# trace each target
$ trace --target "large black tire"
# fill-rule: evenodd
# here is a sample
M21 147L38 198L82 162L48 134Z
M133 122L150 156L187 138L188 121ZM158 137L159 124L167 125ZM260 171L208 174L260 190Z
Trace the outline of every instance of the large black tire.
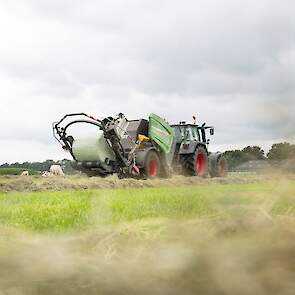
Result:
M109 174L102 173L98 173L97 171L86 170L82 171L89 177L99 177L104 178L108 176Z
M208 154L205 148L201 146L198 146L194 154L188 155L183 158L182 163L183 168L184 172L185 175L194 176L206 177L208 174L208 165L209 163L208 158Z
M218 155L214 157L214 154L212 160L210 158L210 176L213 177L226 177L228 172L227 161L225 157L220 153L221 154L216 154Z
M160 177L161 173L161 162L159 157L156 151L152 150L148 152L146 156L143 171L145 177L153 179L154 178Z

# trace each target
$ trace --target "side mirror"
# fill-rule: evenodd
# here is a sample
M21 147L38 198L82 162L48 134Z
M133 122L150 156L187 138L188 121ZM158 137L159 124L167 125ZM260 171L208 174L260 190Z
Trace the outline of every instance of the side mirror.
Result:
M214 135L214 128L210 128L210 134L211 136Z

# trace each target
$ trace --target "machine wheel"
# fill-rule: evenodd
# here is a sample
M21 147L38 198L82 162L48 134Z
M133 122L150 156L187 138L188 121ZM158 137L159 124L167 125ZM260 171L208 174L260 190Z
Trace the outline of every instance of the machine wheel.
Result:
M108 174L98 173L94 171L85 171L84 173L89 177L99 177L104 178L108 176Z
M207 176L208 172L208 156L207 152L205 148L199 145L196 149L195 154L185 157L183 163L183 167L186 175L203 177Z
M149 178L155 178L160 176L161 172L161 164L160 159L156 151L152 150L153 151L149 151L147 155L145 160L145 164L143 170L145 176Z
M211 177L226 177L227 173L227 162L225 157L221 154L217 157L216 161L211 164L211 166L210 173Z

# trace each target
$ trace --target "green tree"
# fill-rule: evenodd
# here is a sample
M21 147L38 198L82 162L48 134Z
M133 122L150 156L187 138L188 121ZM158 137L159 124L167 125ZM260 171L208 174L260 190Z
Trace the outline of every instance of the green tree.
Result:
M289 159L294 159L295 157L295 145L293 145L287 142L282 142L284 143L277 143L272 145L272 147L268 153L267 156L269 160L278 161Z
M265 154L262 148L258 146L248 146L240 150L234 150L226 151L224 154L227 160L229 170L233 171L238 166L242 164L251 160L262 160L266 159L264 154Z
M0 168L4 169L5 168L16 169L27 170L38 173L38 172L47 171L50 169L51 165L57 164L62 166L63 171L67 174L77 174L78 172L72 168L71 163L73 161L71 161L67 159L62 159L64 160L57 161L51 160L47 160L43 162L30 162L18 163L18 162L10 164L6 163L0 165Z
M263 149L261 147L257 146L247 146L241 151L244 153L245 153L248 160L264 160L265 158L265 153Z
M228 164L228 168L231 172L232 171L239 165L247 161L246 155L240 150L229 150L231 151L226 151L224 154L227 160Z

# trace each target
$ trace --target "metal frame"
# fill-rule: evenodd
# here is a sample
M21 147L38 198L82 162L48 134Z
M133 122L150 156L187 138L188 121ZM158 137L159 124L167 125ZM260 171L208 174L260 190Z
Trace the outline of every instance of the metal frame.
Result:
M69 127L74 124L78 123L82 123L91 124L97 126L102 130L106 129L104 127L103 121L100 120L88 115L84 113L73 113L65 115L61 120L60 120L52 124L54 138L61 144L62 148L70 152L71 155L76 162L76 158L72 150L72 144L68 137L66 132ZM76 120L69 122L66 126L62 127L61 128L61 124L68 118L73 117L78 117L76 116L80 116L88 118L89 120L84 119Z
M72 149L72 142L67 134L67 129L74 124L81 123L91 124L96 126L103 131L105 138L111 149L115 152L117 160L119 164L113 166L114 172L122 172L120 171L116 171L130 166L134 160L129 158L131 157L125 155L125 151L117 135L113 130L113 126L122 129L116 123L116 118L108 117L101 120L95 118L84 113L72 113L66 115L60 120L52 124L54 138L61 144L62 148L70 152L73 159L78 163ZM71 121L64 126L62 124L66 119L74 117L85 117L88 119L79 119ZM133 141L129 134L124 130L123 130L130 138ZM123 114L119 114L118 117L119 118L123 116Z

